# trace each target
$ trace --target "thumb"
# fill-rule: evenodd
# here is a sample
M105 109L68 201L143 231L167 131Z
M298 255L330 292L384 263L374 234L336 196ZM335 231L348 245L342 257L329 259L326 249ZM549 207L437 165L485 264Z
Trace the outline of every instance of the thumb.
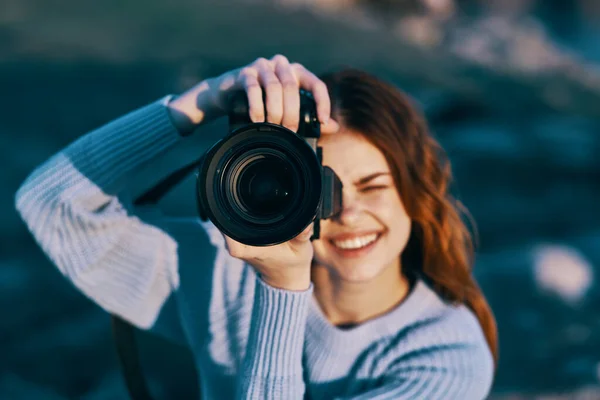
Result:
M310 240L313 234L313 224L311 223L308 227L304 229L301 233L294 238L289 241L288 243L296 255L301 256L303 260L306 257L312 257L313 251L313 246Z
M320 130L321 128L321 134L325 134L325 135L329 134L333 134L339 131L340 128L339 123L332 118L328 118L330 119L326 123L321 125Z
M308 227L304 229L301 233L291 240L297 243L300 243L309 242L311 237L313 233L313 223L311 223Z

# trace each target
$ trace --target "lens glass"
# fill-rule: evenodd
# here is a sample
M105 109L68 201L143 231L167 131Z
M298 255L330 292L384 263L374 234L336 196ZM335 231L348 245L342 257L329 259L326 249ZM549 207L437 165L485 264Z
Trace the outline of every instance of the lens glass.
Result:
M264 154L253 157L243 168L236 183L238 199L247 211L256 217L265 217L286 212L297 197L298 193L296 193L297 179L294 172L290 167L290 163L272 154Z
M312 143L291 132L280 130L274 125L261 125L238 131L213 147L198 177L198 199L201 206L208 211L207 215L220 231L237 241L251 245L271 245L288 241L304 229L318 215L323 185L322 168Z

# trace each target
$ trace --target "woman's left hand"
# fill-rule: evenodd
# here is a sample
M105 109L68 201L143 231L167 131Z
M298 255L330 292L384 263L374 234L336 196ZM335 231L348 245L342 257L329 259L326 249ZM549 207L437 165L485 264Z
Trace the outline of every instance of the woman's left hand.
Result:
M240 243L225 235L228 250L231 256L244 260L254 268L264 282L271 286L285 290L300 291L306 290L310 287L311 267L313 255L313 246L310 238L313 233L313 224L310 224L302 233L289 241L277 245L260 247L251 246Z

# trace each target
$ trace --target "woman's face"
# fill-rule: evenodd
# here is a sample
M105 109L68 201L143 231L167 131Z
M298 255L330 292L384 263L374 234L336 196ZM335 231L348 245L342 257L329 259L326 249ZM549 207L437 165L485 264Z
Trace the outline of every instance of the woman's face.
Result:
M370 281L391 268L399 268L399 256L406 246L411 230L411 223L393 181L388 164L382 152L361 135L343 128L337 134L323 136L318 143L323 149L323 164L332 168L341 179L343 186L343 211L334 218L321 221L320 239L313 242L315 253L315 262L328 270L331 279L357 283Z

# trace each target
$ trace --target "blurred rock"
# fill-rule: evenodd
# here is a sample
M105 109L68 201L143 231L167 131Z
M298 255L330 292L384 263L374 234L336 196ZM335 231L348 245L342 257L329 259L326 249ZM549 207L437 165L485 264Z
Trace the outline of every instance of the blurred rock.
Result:
M575 306L585 297L592 284L593 276L592 267L589 262L580 253L573 249L565 246L549 245L539 245L534 250L534 271L538 285L543 290L556 294L562 298L565 302Z

